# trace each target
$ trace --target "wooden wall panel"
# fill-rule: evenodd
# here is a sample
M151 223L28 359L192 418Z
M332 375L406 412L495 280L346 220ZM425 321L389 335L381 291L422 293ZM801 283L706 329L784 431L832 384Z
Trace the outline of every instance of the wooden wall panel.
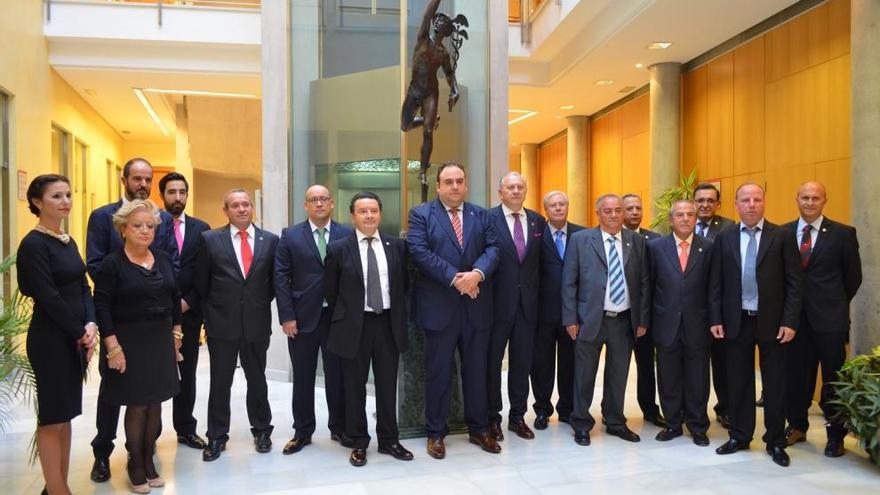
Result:
M708 123L707 136L707 158L706 177L714 178L733 175L734 101L734 54L731 52L712 61L708 64L707 84Z
M682 144L682 173L687 173L696 168L698 177L709 178L707 166L707 132L708 126L707 75L708 71L706 66L702 66L682 76L682 99L683 103L682 122L682 129L684 138Z
M553 190L560 190L565 191L567 178L566 172L567 166L567 135L563 133L539 145L538 158L538 183L530 186L529 196L535 195L536 203L543 213L541 201L544 195Z
M850 52L850 27L851 19L850 4L849 0L833 0L828 4L829 40L829 58L835 58Z
M765 97L764 66L764 52L765 48L764 37L760 37L739 47L734 52L734 94L733 117L734 121L733 138L733 171L732 175L758 172L764 169Z
M643 200L643 205L648 212L653 200L651 195L650 158L650 132L646 131L639 134L622 139L622 165L621 188L619 192L623 194L631 193L640 195Z
M797 218L798 214L796 199L797 191L801 184L807 180L813 180L815 176L815 165L813 163L769 170L765 172L766 181L765 214L767 219L774 223L780 224L785 223Z
M850 158L838 160L816 164L815 180L824 184L828 192L828 202L825 208L824 213L833 219L845 222L849 222L851 218L851 203L850 199L851 187L851 167Z

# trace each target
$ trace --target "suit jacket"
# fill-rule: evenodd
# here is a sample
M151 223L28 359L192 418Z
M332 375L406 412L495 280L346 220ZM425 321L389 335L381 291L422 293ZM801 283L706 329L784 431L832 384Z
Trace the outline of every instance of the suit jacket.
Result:
M826 217L822 221L807 267L804 271L803 316L809 320L811 329L816 332L848 332L850 327L849 312L849 304L861 285L862 275L858 241L855 228L832 220ZM796 237L798 220L784 225Z
M521 303L526 321L533 324L537 321L540 262L542 247L542 239L546 227L544 218L532 210L525 209L527 230L524 234L526 238L526 255L521 263L518 258L516 247L501 206L489 209L489 217L493 225L498 241L498 266L495 272L493 284L494 323L502 325L509 325L517 315L517 304Z
M649 330L657 346L668 347L675 343L681 327L685 331L681 337L683 341L694 347L709 347L712 338L709 329L710 301L716 301L720 296L720 265L713 263L714 244L712 240L698 235L693 236L685 271L682 272L677 250L676 239L672 234L648 242L647 249L651 278L649 295L651 302L651 326Z
M186 215L185 220L183 250L179 254L179 268L175 273L178 288L183 298L190 307L188 313L192 312L196 317L201 315L200 299L194 285L196 258L203 240L201 233L211 229L207 223L197 218ZM169 231L176 250L177 246L172 223Z
M332 352L344 358L353 358L357 354L363 329L365 292L363 267L356 235L353 233L346 237L328 244L324 279L325 293L331 315L331 320L327 346ZM390 324L397 350L402 353L408 349L407 300L408 279L406 246L403 240L379 234L387 262L390 299Z
M493 318L493 278L498 262L497 235L485 209L467 202L463 203L463 247L459 245L448 214L439 199L412 208L409 213L409 228L406 240L411 259L419 274L414 284L413 307L417 324L425 330L440 331L449 325L454 315L464 311L470 323L478 330L487 330L491 327ZM479 269L485 278L480 284L479 296L475 299L461 295L452 285L456 273Z
M757 338L763 341L775 341L780 325L798 330L802 305L802 286L803 278L795 237L792 231L765 221L758 248L756 263L756 277L758 289L758 323ZM710 325L724 324L726 339L738 338L742 313L742 259L740 247L740 223L718 234L715 240L715 262L719 263L722 280L721 298L714 306L710 315Z
M713 239L721 232L727 228L737 223L732 220L727 218L719 215L715 215L708 223L708 230L705 236L711 239ZM699 222L699 218L697 221Z
M539 308L540 323L553 324L561 327L561 291L563 266L564 258L559 255L548 223L542 237L542 248L540 274ZM569 222L567 226L566 241L566 250L572 234L585 228Z
M123 200L108 204L91 211L87 225L86 258L87 271L93 280L98 268L106 255L123 247L124 243L121 237L112 225L112 218L116 211L123 205ZM168 253L171 258L175 271L180 270L180 259L177 252L176 242L173 236L172 223L172 217L168 212L160 210L161 221L155 233L155 237L150 247L155 249L159 249Z
M253 259L247 278L242 275L232 242L229 225L201 233L204 240L196 259L195 286L201 298L206 324L206 331L209 337L224 340L237 340L243 337L249 342L267 341L271 332L271 302L274 297L273 270L278 238L275 234L255 227Z
M636 233L640 234L645 238L646 242L662 237L661 234L644 228L639 228Z
M567 245L562 278L562 325L580 324L577 340L592 341L597 338L604 313L604 305L608 271L604 245L600 227L580 231L571 236ZM645 250L645 238L623 228L621 235L624 273L631 304L630 312L631 324L634 337L638 326L650 327L650 308L646 306L649 302L649 273Z
M310 224L308 220L283 230L276 255L274 269L274 281L279 318L281 322L296 320L298 332L309 333L317 328L325 298L324 279L324 263L321 259ZM354 231L350 227L331 221L329 233L329 243L352 235Z

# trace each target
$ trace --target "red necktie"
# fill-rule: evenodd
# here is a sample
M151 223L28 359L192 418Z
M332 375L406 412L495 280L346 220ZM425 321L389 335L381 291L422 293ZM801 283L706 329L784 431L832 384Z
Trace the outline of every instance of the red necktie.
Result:
M239 232L240 238L240 245L242 264L243 268L244 276L247 277L252 262L253 256L252 250L247 240L248 238L248 232L243 230Z
M801 265L802 269L806 269L808 267L811 255L812 247L812 241L811 234L812 224L806 224L802 231L802 240L799 248L801 261Z
M689 252L688 251L688 243L685 241L681 241L679 244L680 248L679 259L682 272L686 270L688 259Z
M459 244L463 247L463 233L461 221L458 216L459 208L450 208L449 212L451 216L451 222L456 236Z

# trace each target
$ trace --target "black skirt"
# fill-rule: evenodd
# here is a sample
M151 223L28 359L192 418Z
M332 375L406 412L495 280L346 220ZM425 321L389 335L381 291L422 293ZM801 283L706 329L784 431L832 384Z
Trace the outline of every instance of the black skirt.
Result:
M125 374L111 368L104 378L106 382L106 390L111 401L121 405L142 405L159 403L174 397L179 391L179 378L172 329L172 321L170 317L163 319L117 324L116 337L124 352L126 361L126 369Z

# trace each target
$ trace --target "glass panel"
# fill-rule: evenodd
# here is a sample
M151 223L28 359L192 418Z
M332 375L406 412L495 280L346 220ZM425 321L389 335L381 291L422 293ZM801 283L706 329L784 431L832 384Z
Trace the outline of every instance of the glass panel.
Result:
M73 208L72 213L76 216L72 217L77 224L72 226L73 230L71 233L81 246L84 246L84 241L88 217L93 207L90 201L88 169L88 148L86 144L78 140L74 140L74 145L73 162L74 160L73 174L70 178L74 189Z
M70 134L62 129L52 124L51 133L51 163L54 172L65 176L72 180L70 182L75 182L70 174L69 143ZM69 231L69 218L63 221L62 226L65 231Z
M14 211L9 170L9 107L8 96L0 92L0 211L0 260L4 259L12 252L11 239L11 211ZM10 294L11 274L7 272L0 283L0 298L5 298L6 295Z

